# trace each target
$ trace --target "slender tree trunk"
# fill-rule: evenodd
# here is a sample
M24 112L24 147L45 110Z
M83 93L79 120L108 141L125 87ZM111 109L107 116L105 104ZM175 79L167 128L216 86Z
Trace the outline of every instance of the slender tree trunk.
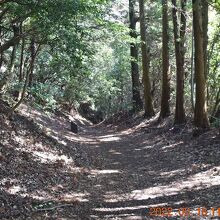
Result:
M194 111L195 107L194 96L194 76L195 78L194 73L194 29L192 24L192 35L191 39L192 37L191 41L192 45L191 54L191 103L193 111Z
M196 92L196 96L195 111L194 120L195 126L203 128L205 128L209 127L209 122L207 114L206 95L206 81L205 74L204 53L204 38L203 27L202 12L201 8L202 4L201 0L192 0L193 6L193 16L194 32L195 54L195 72Z
M5 89L6 91L7 85L8 83L11 78L12 78L14 70L14 63L16 55L17 46L19 42L20 38L20 29L17 25L13 25L14 38L15 38L19 39L13 44L9 46L13 46L12 55L11 53L11 58L8 70L5 75L0 82L0 93L4 93ZM4 50L0 50L0 53L3 54ZM3 46L5 45L1 46L1 48L5 47Z
M13 113L20 105L24 99L25 97L26 87L27 89L29 79L30 69L31 68L29 68L26 73L26 76L23 88L21 94L19 101L14 105L8 114L8 117L10 117Z
M7 89L8 84L11 79L13 76L14 68L14 64L16 63L14 63L16 55L17 46L16 44L13 48L11 55L11 58L8 70L7 70L6 74L0 82L0 93L4 93Z
M141 42L142 58L143 77L144 91L144 102L145 116L147 117L151 117L155 114L154 111L152 102L151 91L151 86L149 74L150 58L150 57L147 46L146 36L145 17L144 4L144 0L139 0L140 21L140 26L141 38L142 44Z
M211 116L213 117L211 117L212 119L216 117L218 110L219 108L220 110L220 87L219 89L216 96L215 101L215 102Z
M30 62L30 64L27 69L26 74L24 85L22 91L21 96L18 102L13 106L8 114L8 117L10 117L13 113L20 105L24 99L25 97L26 90L28 86L29 78L31 72L34 67L34 63L37 55L40 49L40 45L39 45L34 54L32 54Z
M24 61L24 54L25 40L26 39L22 38L21 53L20 57L20 61L19 76L19 82L23 82L22 81L24 77L23 75Z
M185 14L186 0L181 0L181 6L180 27L178 23L177 8L176 0L172 0L173 8L172 12L173 16L174 37L175 43L176 66L176 99L175 120L175 124L181 124L185 122L185 118L184 99L184 75L185 77L184 70L184 61L185 51L184 44L185 40L186 20Z
M202 3L202 17L203 21L202 19L203 33L203 42L204 58L204 64L205 76L207 79L207 74L208 70L207 67L208 67L207 63L208 65L208 54L207 50L208 42L208 2L207 0L203 0Z
M26 39L22 38L21 43L21 49L20 60L19 71L19 75L18 75L20 86L22 82L23 82L24 76L24 52L25 44L25 40ZM19 88L16 92L16 98L19 99L20 99L22 92L22 90L19 86Z
M3 53L4 52L0 53L0 70L3 64L3 57L4 57Z
M210 44L209 50L207 52L207 71L206 75L209 76L210 66L211 58L213 55L214 50L216 43L218 43L220 35L219 29L220 27L220 23L216 28L216 30L213 37L212 42ZM210 89L208 85L207 88L207 101L210 100L210 92L209 94ZM218 67L218 64L217 63L220 61L216 60L216 63L215 67L212 72L214 74L216 71ZM207 104L208 106L208 101Z
M143 107L143 105L140 94L140 86L139 75L138 58L138 50L137 46L135 42L133 44L133 41L130 45L131 64L131 68L132 84L133 103L133 109L136 111L141 110ZM135 0L129 0L129 11L130 29L130 35L134 40L135 41L137 39L136 26L137 19L135 15L134 6Z
M9 74L9 79L13 78L12 77L13 71L14 73L15 64L15 60L16 56L17 46L14 46L12 51L10 65L9 70L10 76Z
M31 58L33 61L35 54L35 40L36 39L32 38L31 43L31 48L30 46L31 52ZM29 83L28 87L32 88L30 87L32 87L33 79L34 64L34 61L33 63L30 71L29 78Z
M208 9L209 7L208 2L207 0L203 0L202 3L202 15L203 21L202 19L203 31L203 42L204 58L204 65L205 77L207 80L208 74L208 49L207 51L208 43ZM208 91L208 87L206 87L207 100L207 104L208 106L208 101L209 101L208 97L209 97Z
M0 55L0 70L3 64L3 52L1 52ZM2 36L2 28L0 25L0 37ZM1 47L2 43L2 41L0 38L0 47ZM0 24L1 26L1 22Z
M162 19L163 31L162 36L163 40L162 56L163 73L162 80L162 88L161 107L160 118L164 118L170 115L170 108L169 104L170 96L170 82L169 63L169 38L168 31L169 27L168 22L168 9L167 0L162 0Z

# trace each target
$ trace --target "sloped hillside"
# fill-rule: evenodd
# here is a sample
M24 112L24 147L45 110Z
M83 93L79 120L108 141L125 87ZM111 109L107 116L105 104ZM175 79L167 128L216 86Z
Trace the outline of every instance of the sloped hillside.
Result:
M8 104L2 101L0 103L0 164L0 174L1 178L0 185L1 189L0 200L0 219L8 218L10 219L17 218L26 219L34 214L35 210L44 208L52 205L50 201L57 202L57 203L70 200L77 201L77 195L72 198L65 197L65 193L76 188L78 180L78 176L84 173L89 163L87 155L80 149L80 142L76 135L71 132L69 120L65 117L61 117L53 115L49 116L28 106L22 105L18 113L14 114L13 118L9 121L5 116L9 109ZM88 122L79 116L74 118L81 124ZM63 132L67 132L65 136Z

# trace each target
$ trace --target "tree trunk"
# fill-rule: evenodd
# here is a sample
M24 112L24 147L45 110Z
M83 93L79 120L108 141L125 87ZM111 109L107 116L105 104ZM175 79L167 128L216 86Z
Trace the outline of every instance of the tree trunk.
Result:
M8 114L8 117L10 117L13 113L20 105L24 99L29 80L29 76L34 67L34 63L37 55L40 49L40 44L37 49L36 48L34 55L33 53L30 60L30 64L28 68L27 69L26 76L24 84L22 91L21 96L18 102L13 106Z
M220 112L220 87L219 89L216 96L215 101L215 102L212 112L211 116L212 120L215 119L216 115L217 116L219 110Z
M162 36L163 40L162 45L163 43L162 50L162 65L163 65L162 88L161 107L160 118L164 118L170 115L170 108L169 104L170 96L170 83L169 64L169 38L168 31L169 27L168 22L168 9L167 0L162 0L162 19L163 31Z
M34 62L33 62L31 68L29 76L29 82L28 87L31 88L32 87L33 79L34 64ZM31 51L31 59L33 60L35 55L35 42L34 38L32 38L31 43L30 49Z
M21 51L20 60L19 75L19 82L21 83L24 77L23 71L24 67L24 50L25 44L25 40L23 37L22 42Z
M207 63L208 59L208 55L207 51L208 41L208 1L204 0L203 2L202 0L202 17L203 21L202 19L203 33L203 42L204 58L204 66L205 76L207 79L208 68L207 70L208 64L207 66L208 62Z
M142 44L141 42L142 58L143 77L144 91L144 102L145 116L147 117L151 117L155 114L154 111L152 102L151 91L151 86L149 74L150 57L146 44L146 36L145 17L144 4L144 0L139 0L140 21L140 26L141 38Z
M192 32L191 41L192 45L191 54L191 102L193 112L195 108L195 104L194 100L195 98L194 91L194 76L195 78L194 73L194 29L192 24Z
M9 67L5 75L1 81L0 82L0 93L4 94L4 93L7 89L8 84L12 77L13 77L14 67L15 56L16 56L17 45L16 44L13 48L11 55L11 58Z
M133 103L133 107L134 111L137 111L142 109L143 107L143 105L140 94L140 86L139 75L138 58L138 50L137 46L135 42L132 42L130 45L131 64L131 68L132 84ZM136 26L137 19L135 15L134 6L134 0L129 0L129 11L130 29L130 35L134 40L135 41L137 39Z
M209 1L205 0L203 1L202 2L202 15L203 21L202 19L203 31L203 42L204 58L204 72L206 80L207 80L208 74L208 49L207 51L208 43L208 9L209 7L208 2ZM208 107L209 98L208 100L209 96L208 91L208 87L206 87L207 101L207 105Z
M0 46L0 53L2 53L6 50L13 46L15 46L19 44L21 36L19 27L17 25L13 25L12 27L14 34L14 35L11 39Z
M23 83L24 75L24 52L25 44L25 40L26 39L22 38L21 43L21 49L20 58L19 73L18 77L19 81L19 83L21 86L22 81ZM17 92L16 90L15 96L17 99L21 99L20 98L22 94L22 89L20 87L20 85L18 89Z
M173 8L172 12L173 16L174 37L175 42L175 46L176 66L176 99L175 120L175 124L181 124L185 122L185 118L184 99L184 60L185 52L184 43L185 39L186 21L185 9L186 5L186 0L181 0L181 7L180 26L179 26L178 22L177 11L177 7L176 0L172 0Z
M1 52L0 55L0 70L3 64L3 52ZM2 28L0 25L0 36L2 36ZM0 39L0 48L2 44L1 40ZM1 23L0 22L0 24L1 24Z
M205 74L204 53L204 39L202 13L201 6L201 0L192 0L193 6L193 18L194 32L195 54L195 72L196 94L195 111L194 120L195 126L202 128L208 128L209 126L209 122L207 114L206 95L206 81Z
M15 41L17 42L9 46L13 46L12 55L11 53L11 58L10 62L9 67L4 77L1 79L0 84L0 93L4 93L7 87L7 85L10 79L12 78L14 70L14 63L16 55L17 46L19 42L20 38L19 36L20 34L20 29L17 25L13 25L14 38L19 38L19 40ZM1 58L2 58L4 50L2 50L0 49ZM4 45L2 45L1 48L4 48ZM5 44L7 44L6 42Z

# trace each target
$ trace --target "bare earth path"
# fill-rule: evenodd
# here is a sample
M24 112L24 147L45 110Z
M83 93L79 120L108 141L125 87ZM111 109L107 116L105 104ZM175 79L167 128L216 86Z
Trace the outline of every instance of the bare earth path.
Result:
M218 208L220 201L219 151L217 147L220 143L219 139L211 137L194 140L188 132L184 134L184 130L178 135L174 129L169 131L169 127L161 128L150 124L146 127L138 126L131 129L126 129L119 132L114 131L106 132L99 128L95 131L87 132L82 136L91 140L82 146L91 158L92 175L90 175L91 182L87 183L82 187L83 191L87 192L87 203L82 211L78 216L82 216L80 219L153 219L152 214L155 214L155 209L150 209L150 207L170 207L174 219L179 219L181 214L185 215L183 209L190 208L190 215L194 215L195 218L202 219L197 213L199 207L203 207L207 209L209 219L211 216L210 211L212 207ZM165 215L162 219L167 218L169 213L166 208ZM160 216L161 209L157 212Z
M32 111L28 116L34 119L35 123L48 127L41 127L45 132L28 138L34 140L30 141L28 148L21 144L22 138L30 136L28 132L24 134L18 130L16 136L18 140L11 143L2 142L0 146L7 147L7 151L12 150L9 144L13 145L13 155L16 151L17 159L21 157L20 162L12 162L11 158L3 158L4 172L0 170L4 177L1 181L1 193L0 198L3 205L0 209L0 219L74 219L79 220L106 219L181 219L180 215L191 215L191 219L217 219L218 214L217 210L220 206L220 140L216 131L211 131L196 138L192 137L190 128L186 126L181 128L174 128L169 124L155 124L155 120L149 121L138 118L135 123L129 125L130 128L119 129L102 125L95 127L81 124L80 134L74 134L67 130L69 123L63 118L49 118L45 115ZM207 208L207 216L198 216L197 212L199 207ZM26 121L27 125L21 125L18 118L14 121L23 129L32 126L32 121ZM188 207L188 214L183 210ZM214 214L210 211L214 207ZM158 207L157 212L153 207ZM20 166L23 170L19 171ZM156 217L152 216L157 213Z

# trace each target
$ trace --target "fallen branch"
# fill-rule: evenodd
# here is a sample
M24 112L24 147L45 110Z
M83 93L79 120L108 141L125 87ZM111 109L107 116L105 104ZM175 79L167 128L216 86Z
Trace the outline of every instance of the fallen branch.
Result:
M53 207L40 209L36 209L35 212L42 211L53 211L55 209L66 207L74 206L74 204L65 204L61 205L58 205Z

